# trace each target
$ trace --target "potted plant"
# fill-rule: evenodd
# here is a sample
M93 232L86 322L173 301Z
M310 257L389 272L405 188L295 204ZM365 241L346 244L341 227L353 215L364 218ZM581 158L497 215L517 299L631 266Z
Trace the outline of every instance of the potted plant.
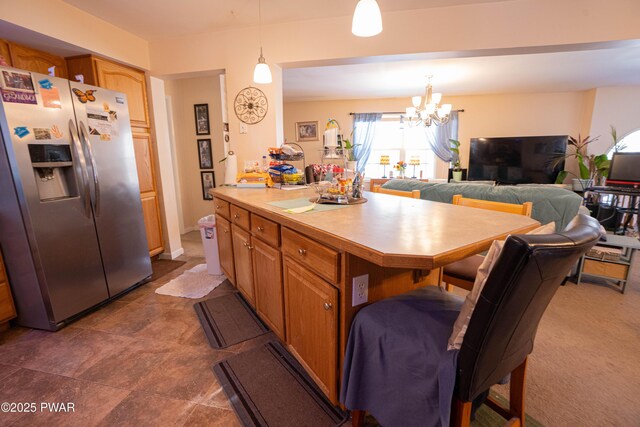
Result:
M562 156L556 161L556 165L563 160L570 158L576 158L579 170L579 177L573 180L573 187L574 191L583 191L587 188L600 184L601 178L606 178L608 174L610 163L606 154L595 155L586 153L588 145L597 140L599 137L592 138L588 136L582 139L579 133L579 138L569 137L568 145L574 147L574 152ZM569 174L575 175L567 170L563 170L558 175L555 183L562 183Z
M357 167L357 158L354 151L355 147L361 144L352 144L350 140L346 138L343 140L345 152L346 162L347 160L346 167L349 170L356 171Z
M451 144L449 148L452 153L452 169L453 167L452 176L454 181L458 182L462 181L462 170L460 160L460 152L459 148L461 143L457 140L453 139L449 139L450 144Z

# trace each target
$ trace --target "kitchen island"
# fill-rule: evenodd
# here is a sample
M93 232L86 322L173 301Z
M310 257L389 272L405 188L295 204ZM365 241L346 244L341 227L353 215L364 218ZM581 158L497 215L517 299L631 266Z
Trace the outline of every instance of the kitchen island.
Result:
M288 200L315 197L311 190L284 191L277 189L240 189L232 187L212 189L221 265L225 274L255 309L259 315L286 344L333 403L338 402L340 372L350 326L357 311L367 304L424 286L439 284L440 267L488 249L492 241L534 229L540 223L528 217L381 194L365 193L368 202L325 211L314 211L298 214L287 213L278 204Z

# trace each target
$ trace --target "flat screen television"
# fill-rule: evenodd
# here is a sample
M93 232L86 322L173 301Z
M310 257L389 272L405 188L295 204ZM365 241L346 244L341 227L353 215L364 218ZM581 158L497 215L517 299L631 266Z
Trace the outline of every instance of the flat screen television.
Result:
M568 135L553 136L500 137L492 138L471 138L468 180L480 180L495 181L500 184L513 184L532 183L545 184L554 183L559 172L564 169L564 160L560 160L566 151L568 140Z

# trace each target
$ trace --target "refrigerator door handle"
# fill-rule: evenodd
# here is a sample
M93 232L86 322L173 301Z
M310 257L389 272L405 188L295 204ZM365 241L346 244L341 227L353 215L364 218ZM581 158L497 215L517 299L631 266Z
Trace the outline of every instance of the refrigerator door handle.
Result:
M80 167L80 180L82 184L82 195L85 211L85 215L89 218L91 218L91 200L90 189L88 184L89 178L83 160L83 158L80 154L82 150L78 142L79 138L76 129L74 121L70 119L69 122L69 133L71 137L72 145L74 153Z
M80 120L80 127L79 125L80 133L80 137L83 144L86 150L84 154L88 154L91 164L91 168L93 176L95 195L95 199L94 214L99 217L100 213L100 189L99 180L96 162L93 153L91 145L89 138L89 134L84 123Z

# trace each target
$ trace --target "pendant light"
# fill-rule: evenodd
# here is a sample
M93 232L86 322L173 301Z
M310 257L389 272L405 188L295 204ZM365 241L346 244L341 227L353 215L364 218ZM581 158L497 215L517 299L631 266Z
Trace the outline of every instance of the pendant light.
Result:
M352 33L357 36L362 37L369 37L374 36L382 32L382 21L380 9L376 1L377 0L359 0L354 13L352 23Z
M272 75L269 67L263 55L262 50L262 44L261 21L261 0L259 0L259 25L260 47L260 55L257 63L254 70L253 81L258 84L268 84L272 83Z

